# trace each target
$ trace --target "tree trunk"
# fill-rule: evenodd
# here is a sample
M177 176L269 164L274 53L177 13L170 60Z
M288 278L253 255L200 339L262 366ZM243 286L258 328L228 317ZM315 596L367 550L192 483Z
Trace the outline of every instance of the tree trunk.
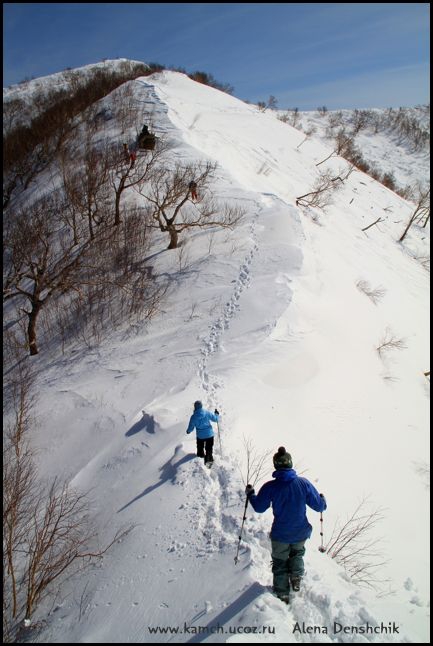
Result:
M115 210L115 217L114 226L119 225L121 221L120 218L120 202L122 193L125 188L125 184L130 170L132 166L130 166L126 174L121 177L120 181L119 186L116 191Z
M414 220L414 216L413 215L409 222L404 231L398 242L402 242L406 236Z
M28 339L30 351L31 356L38 354L38 351L36 339L36 323L39 312L42 306L42 303L39 302L32 304L32 311L28 315L29 319L28 328Z
M120 188L118 189L120 190L116 191L115 208L115 216L114 225L116 226L120 224L120 204L121 194L122 190Z
M178 247L178 232L177 232L175 227L173 226L168 226L168 230L170 237L170 243L168 247L168 249L174 249Z
M92 240L94 239L94 235L92 218L92 214L90 205L89 204L87 211L88 209L88 217L89 231L90 239Z

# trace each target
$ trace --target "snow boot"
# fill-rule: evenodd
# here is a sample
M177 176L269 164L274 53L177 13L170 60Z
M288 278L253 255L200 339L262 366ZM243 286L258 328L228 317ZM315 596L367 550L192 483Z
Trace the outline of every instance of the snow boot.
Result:
M291 579L291 585L294 592L298 592L300 589L301 577L295 577Z

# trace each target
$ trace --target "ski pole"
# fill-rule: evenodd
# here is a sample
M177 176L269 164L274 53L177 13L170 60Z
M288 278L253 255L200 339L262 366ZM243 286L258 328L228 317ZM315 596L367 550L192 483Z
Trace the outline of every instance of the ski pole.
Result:
M318 552L325 553L326 551L326 549L323 544L323 515L321 511L320 513L320 517L321 529L320 533L321 539L321 544L318 549L320 551Z
M218 420L217 422L218 436L219 439L220 453L222 457L222 448L221 441L220 428Z
M244 511L242 523L240 532L239 537L236 555L234 559L236 565L238 563L239 559L240 558L238 558L243 529L244 523L246 519L246 514L248 503L248 496L246 496L245 506Z

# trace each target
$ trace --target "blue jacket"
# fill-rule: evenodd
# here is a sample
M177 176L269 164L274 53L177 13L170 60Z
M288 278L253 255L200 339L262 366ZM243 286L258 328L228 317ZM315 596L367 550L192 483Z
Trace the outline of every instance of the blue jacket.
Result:
M198 439L208 439L214 436L214 432L210 421L218 422L219 416L202 408L200 408L194 412L190 419L187 431L187 435L196 429Z
M297 475L294 469L278 469L272 475L275 479L264 484L257 495L250 495L249 500L255 511L261 513L265 511L272 505L274 519L271 531L271 539L285 543L292 544L308 539L312 532L312 527L308 521L306 514L306 505L318 512L324 511L327 507L325 500L308 480Z

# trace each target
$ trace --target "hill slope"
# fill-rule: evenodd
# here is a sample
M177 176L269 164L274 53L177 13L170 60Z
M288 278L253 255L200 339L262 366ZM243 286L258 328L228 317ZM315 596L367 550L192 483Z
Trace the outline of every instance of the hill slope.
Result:
M174 286L161 316L144 328L116 332L97 348L68 350L64 357L37 356L40 427L37 434L40 470L49 477L62 472L76 486L93 492L96 526L105 540L119 527L134 524L132 532L107 555L100 566L67 583L40 641L48 642L130 643L167 641L300 642L332 641L427 642L428 586L427 574L428 534L427 512L428 491L420 474L428 448L428 396L423 370L428 369L428 276L416 258L426 250L428 230L414 228L403 246L395 242L414 207L361 172L352 172L325 211L297 208L295 198L310 191L318 173L315 164L332 151L322 143L310 140L298 148L305 135L232 97L171 71L131 81L137 109L152 110L155 133L171 140L177 161L208 160L219 162L215 193L247 209L243 223L233 231L200 232L188 239L181 273L179 252L166 250L162 235L154 240L154 273L171 275ZM374 531L373 538L385 537L380 551L387 562L380 572L392 593L382 598L353 584L341 566L319 553L319 518L312 512L308 515L315 531L307 544L306 573L302 591L287 608L272 596L268 533L273 515L248 512L239 565L234 564L244 500L245 455L244 438L251 439L259 452L273 451L283 443L293 456L296 468L326 494L325 540L329 541L333 526L352 513L361 499L368 496L371 509L384 508L382 523ZM194 457L195 443L185 432L194 399L223 412L215 466L210 472ZM389 329L407 347L379 356L377 349ZM385 292L377 306L356 286L362 279ZM326 166L338 174L345 163L334 157ZM120 140L124 136L110 123L109 135ZM361 231L380 215L381 226ZM372 632L358 634L356 628L368 626ZM271 459L263 481L272 474Z

